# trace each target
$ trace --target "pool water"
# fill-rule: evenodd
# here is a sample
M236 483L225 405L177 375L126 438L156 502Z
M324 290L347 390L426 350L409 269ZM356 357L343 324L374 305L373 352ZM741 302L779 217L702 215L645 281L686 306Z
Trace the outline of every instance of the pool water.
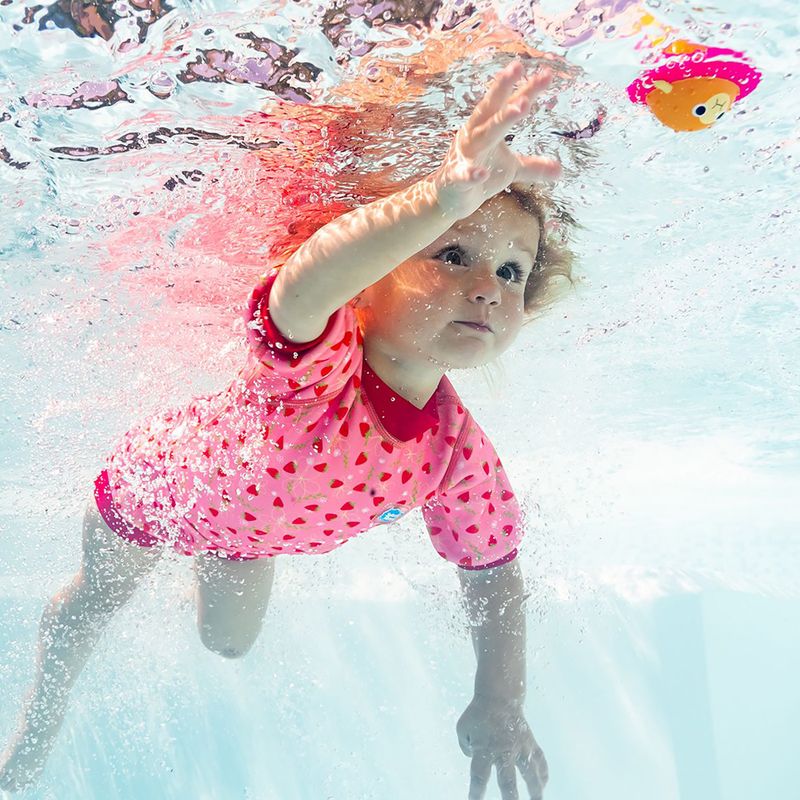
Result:
M38 622L44 605L80 565L80 523L92 482L115 438L146 413L223 387L244 356L239 314L278 223L291 218L283 199L310 174L333 176L347 197L356 174L394 170L402 177L430 167L487 79L522 46L552 54L559 88L513 145L559 156L566 170L556 196L583 226L574 237L581 283L524 332L492 376L457 371L449 377L495 445L525 510L529 528L519 559L528 582L528 720L550 763L547 799L743 800L793 797L800 605L800 281L799 122L800 29L790 3L544 2L537 5L438 3L331 5L176 0L84 6L77 21L60 6L0 5L0 177L5 217L0 233L0 396L3 416L0 470L0 741L10 736L33 669ZM264 632L245 659L229 662L204 649L195 630L190 561L171 553L110 625L73 692L70 711L41 782L20 796L35 798L466 798L470 764L458 747L454 724L471 698L474 658L456 574L431 548L419 511L399 522L375 529L323 558L280 558ZM625 88L654 57L653 40L664 34L744 51L763 74L760 86L709 131L677 134L627 98ZM582 128L603 108L605 119L593 138L573 142L551 133Z

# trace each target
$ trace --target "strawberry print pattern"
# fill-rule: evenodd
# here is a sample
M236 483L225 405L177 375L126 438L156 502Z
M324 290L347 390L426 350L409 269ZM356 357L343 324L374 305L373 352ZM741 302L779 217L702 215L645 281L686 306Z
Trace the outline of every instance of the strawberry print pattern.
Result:
M423 410L391 391L363 358L363 339L350 303L332 314L324 332L313 342L298 344L285 341L269 319L267 298L278 269L274 268L261 278L249 297L245 314L249 350L248 361L235 380L221 393L198 397L186 406L166 410L137 424L123 435L107 460L106 472L114 513L118 532L128 538L131 526L143 534L135 542L166 541L180 553L214 552L235 559L329 552L377 524L387 524L420 507L434 548L441 557L466 569L481 569L513 560L523 534L519 505L492 444L468 412L446 375Z

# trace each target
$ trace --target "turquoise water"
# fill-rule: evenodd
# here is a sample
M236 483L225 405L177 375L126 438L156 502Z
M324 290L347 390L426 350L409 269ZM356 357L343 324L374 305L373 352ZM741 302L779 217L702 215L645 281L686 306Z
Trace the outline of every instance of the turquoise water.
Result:
M350 10L339 23L325 4L177 2L155 14L118 3L96 35L81 35L50 7L25 14L18 4L0 6L0 176L3 204L0 322L2 425L0 554L0 741L13 731L19 702L32 675L40 610L80 564L80 521L92 482L112 441L140 415L223 386L243 356L238 314L263 255L279 192L310 153L301 111L326 104L356 109L330 160L316 164L349 187L353 174L396 166L402 175L432 165L445 140L421 134L452 129L485 79L511 56L476 49L444 72L431 61L421 86L378 131L358 125L359 115L381 115L381 89L362 107L350 86L384 59L395 77L435 42L448 43L475 21L558 57L560 90L519 144L559 155L567 171L558 196L584 227L575 238L581 285L524 332L490 383L481 374L453 373L451 379L492 439L526 508L530 527L520 560L529 585L527 718L551 765L547 798L703 800L791 797L800 645L794 633L800 613L800 334L798 77L800 32L791 4L583 3L548 2L524 12L510 4L488 4L457 25L462 6L417 4L404 18L392 4ZM21 796L33 798L466 798L469 764L458 748L454 725L470 698L475 663L453 569L436 557L417 511L397 525L370 532L324 558L280 559L264 632L246 659L227 662L204 649L195 631L189 560L170 555L114 620L78 683L58 742L40 785ZM763 73L762 84L713 129L678 135L629 102L624 91L650 53L630 27L649 12L649 31L670 26L686 38L745 51ZM583 127L602 105L607 115L596 137L574 145L549 132ZM282 122L258 128L252 115L265 109Z

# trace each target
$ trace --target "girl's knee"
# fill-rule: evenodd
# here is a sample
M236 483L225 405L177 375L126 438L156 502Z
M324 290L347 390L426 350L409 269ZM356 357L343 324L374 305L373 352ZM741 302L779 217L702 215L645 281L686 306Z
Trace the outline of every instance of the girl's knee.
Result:
M220 649L210 649L217 654L227 659L238 659L243 657L249 650L238 649L233 647L224 647Z
M229 659L240 659L250 651L258 635L258 631L251 635L242 635L234 636L229 633L214 630L211 626L200 624L199 629L201 641L208 650Z
M271 591L274 565L272 558L247 563L231 562L212 556L201 555L195 558L195 597L197 609L197 625L201 640L206 648L226 658L240 658L250 650L261 630Z

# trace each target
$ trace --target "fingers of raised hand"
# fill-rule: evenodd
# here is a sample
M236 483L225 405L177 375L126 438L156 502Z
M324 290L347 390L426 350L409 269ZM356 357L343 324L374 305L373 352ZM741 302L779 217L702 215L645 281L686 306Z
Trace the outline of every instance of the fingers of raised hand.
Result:
M556 160L542 157L517 155L518 165L516 175L516 180L525 183L531 183L546 180L556 180L561 176L562 170L560 162Z
M511 78L504 81L507 77L503 72L470 117L468 123L470 150L474 149L475 153L489 149L500 143L509 130L529 112L535 96L546 88L550 83L553 74L548 70L544 70L527 79L512 96L513 87L516 82L517 71L509 73Z
M477 125L483 123L491 117L508 100L521 73L521 64L518 60L514 60L497 74L481 101L477 104L470 117L470 124Z

